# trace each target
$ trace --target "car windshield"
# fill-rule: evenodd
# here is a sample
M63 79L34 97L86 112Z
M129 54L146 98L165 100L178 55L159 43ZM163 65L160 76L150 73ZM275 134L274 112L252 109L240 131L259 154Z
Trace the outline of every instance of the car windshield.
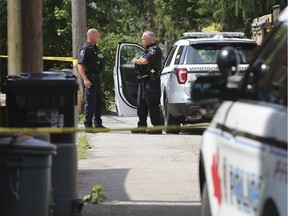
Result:
M248 69L244 80L242 85L245 98L252 98L256 100L285 105L287 106L287 34L288 22L286 21L276 28L262 47L259 54Z
M205 46L201 45L193 45L188 47L187 53L186 64L216 64L216 58L218 53L220 49L221 49L226 45L220 44L222 45L211 45L207 46L207 43ZM239 52L240 64L248 64L251 59L250 58L252 50L257 46L254 44L250 44L250 46L242 46L240 45L234 46L238 51ZM231 46L231 44L228 45Z

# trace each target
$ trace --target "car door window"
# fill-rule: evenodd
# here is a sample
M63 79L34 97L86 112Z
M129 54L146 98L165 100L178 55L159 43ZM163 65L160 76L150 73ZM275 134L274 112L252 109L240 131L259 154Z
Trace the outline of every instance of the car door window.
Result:
M253 63L249 69L243 86L244 88L245 97L252 98L256 100L285 105L287 106L287 23L279 27L275 33L271 36L269 42L268 40L265 48Z
M123 45L120 51L120 57L119 68L121 80L121 85L120 83L122 92L129 104L134 105L136 106L137 102L137 92L138 86L137 71L135 70L135 66L132 62L133 57L140 57L143 53L144 52L142 47L134 45Z
M170 66L172 59L174 55L175 51L177 47L178 46L173 46L169 52L169 53L166 60L164 64L164 67L166 67Z
M129 46L125 46L121 49L120 60L120 66L133 67L134 67L134 63L133 65L132 60L134 57L139 57L143 54L143 50L137 47Z
M181 64L185 63L184 62L185 57L184 46L179 46L178 50L176 55L174 64L176 65Z

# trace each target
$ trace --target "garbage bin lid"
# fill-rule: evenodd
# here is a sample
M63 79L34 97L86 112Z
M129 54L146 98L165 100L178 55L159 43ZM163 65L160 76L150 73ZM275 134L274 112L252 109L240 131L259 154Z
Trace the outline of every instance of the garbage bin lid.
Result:
M24 80L56 80L66 80L70 78L74 79L77 77L72 74L66 73L63 71L45 71L41 73L21 73L17 75L12 76L8 76L8 79L12 79L17 80L21 79Z
M14 136L9 136L11 137L0 138L0 151L13 151L14 153L41 154L55 154L57 149L56 145L52 144L48 142L37 139L31 138L33 139L28 139L17 141Z
M73 87L73 89L78 89L78 83L77 78L76 76L72 74L68 74L64 72L58 71L59 72L48 71L44 71L46 72L38 73L24 73L14 76L8 76L5 88L8 90L11 88L23 86L26 88L31 87L39 86L44 87L48 87L61 88L65 89L68 87Z

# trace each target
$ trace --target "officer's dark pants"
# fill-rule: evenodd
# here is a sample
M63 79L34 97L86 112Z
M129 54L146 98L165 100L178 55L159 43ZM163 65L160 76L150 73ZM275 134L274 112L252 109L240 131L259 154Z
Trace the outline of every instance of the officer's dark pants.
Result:
M154 125L152 126L161 125L160 106L160 81L158 80L154 82L152 82L149 80L141 80L138 86L137 110L137 114L139 118L138 126L141 127L146 127L147 125L147 121L148 111L150 115L151 124Z
M84 98L85 102L84 109L84 117L85 115L84 126L87 127L92 127L92 119L94 123L94 127L96 127L102 125L101 112L102 114L102 94L100 78L99 76L93 75L95 76L90 76L89 79L92 84L91 88L86 88L83 82L83 86Z

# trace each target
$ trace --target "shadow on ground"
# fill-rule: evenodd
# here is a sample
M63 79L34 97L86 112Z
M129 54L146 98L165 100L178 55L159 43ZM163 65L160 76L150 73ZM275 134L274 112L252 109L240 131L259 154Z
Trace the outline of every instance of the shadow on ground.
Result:
M183 134L198 135L202 135L206 129L207 128L192 128L194 129L189 129L181 130L182 135Z
M91 193L93 185L97 184L102 186L103 190L103 194L107 197L108 200L129 200L129 197L126 192L125 189L124 185L126 177L129 171L129 169L102 169L92 170L94 169L83 170L79 169L81 170L78 170L79 182L79 191L81 191L80 195L81 199L83 196Z
M113 204L104 204L96 205L88 204L84 205L82 212L83 216L122 216L200 216L200 204L195 205L191 204L192 205L175 205L175 202L170 205L164 204L166 205L162 205L158 201L157 204L153 205L153 202L143 204L135 202L131 204L119 204L121 205Z
M168 201L135 200L131 200L125 189L125 180L130 169L99 169L95 170L91 169L83 170L78 170L79 180L80 199L85 195L90 194L94 183L103 186L103 194L108 198L105 202L95 205L96 204L85 203L81 212L82 216L146 216L196 216L200 215L200 202L179 202L175 201L171 202Z

